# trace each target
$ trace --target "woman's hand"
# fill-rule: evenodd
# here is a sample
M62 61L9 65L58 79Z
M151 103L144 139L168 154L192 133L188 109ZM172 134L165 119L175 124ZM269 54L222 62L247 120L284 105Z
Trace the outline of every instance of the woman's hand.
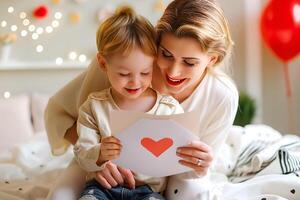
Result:
M189 144L189 145L181 147L178 148L176 154L181 158L183 158L178 162L187 167L193 168L191 169L195 170L198 175L206 175L208 169L213 159L212 151L210 147L204 143L200 141L194 141Z
M105 166L106 167L102 170L98 172L96 172L96 174L95 178L104 188L109 189L118 185L125 185L130 188L134 189L135 187L135 180L133 175L131 171L127 169L120 167L114 164L109 161Z

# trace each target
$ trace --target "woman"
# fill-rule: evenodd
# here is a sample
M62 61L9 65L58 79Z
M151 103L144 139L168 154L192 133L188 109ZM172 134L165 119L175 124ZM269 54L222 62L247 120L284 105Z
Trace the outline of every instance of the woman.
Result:
M199 118L194 121L199 124L199 136L201 141L194 141L189 145L178 149L177 155L182 158L180 163L193 169L191 176L200 177L206 174L213 157L217 157L219 149L224 142L235 116L238 103L238 93L234 84L228 76L219 69L220 65L231 56L232 42L226 18L214 0L175 0L167 7L156 28L159 37L158 44L159 49L154 73L152 86L161 93L171 95L179 101L186 112L194 110L199 111ZM49 139L54 155L63 154L68 146L75 143L77 139L76 124L79 106L83 103L91 92L98 91L109 87L107 79L104 75L99 76L100 70L98 63L94 60L87 70L63 88L49 100L45 116L46 126ZM129 170L121 168L110 163L106 168L96 174L97 181L106 188L110 188L120 184L127 184L133 188L135 184L133 176Z

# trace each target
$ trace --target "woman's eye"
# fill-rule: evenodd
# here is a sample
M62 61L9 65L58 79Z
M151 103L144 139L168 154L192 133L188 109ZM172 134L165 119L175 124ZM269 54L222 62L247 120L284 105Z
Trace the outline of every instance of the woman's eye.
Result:
M146 76L150 74L149 72L145 73L140 73L144 76Z
M167 58L171 58L172 56L172 54L165 52L167 51L162 50L162 55Z
M184 61L185 64L189 66L195 66L195 63L190 63L186 61Z

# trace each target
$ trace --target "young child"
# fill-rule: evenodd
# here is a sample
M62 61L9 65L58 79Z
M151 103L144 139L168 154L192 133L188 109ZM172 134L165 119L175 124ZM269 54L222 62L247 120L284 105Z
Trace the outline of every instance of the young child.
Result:
M97 56L100 67L106 73L111 86L110 88L97 92L91 93L85 103L80 107L77 128L79 138L74 147L74 152L79 165L88 172L95 172L103 169L106 163L118 157L122 149L122 145L118 139L112 136L111 130L109 124L109 115L110 111L115 109L139 111L157 115L168 115L182 113L183 111L178 102L170 96L161 95L150 87L152 78L153 65L155 57L157 53L156 40L156 34L154 29L150 22L143 17L138 15L129 7L123 7L118 10L101 25L97 33L97 44L98 52ZM82 194L80 200L93 199L137 199L165 199L158 193L165 189L166 181L166 177L154 178L139 174L135 174L136 184L135 189L129 189L123 186L118 186L108 190L102 187L96 180L92 179L88 181Z

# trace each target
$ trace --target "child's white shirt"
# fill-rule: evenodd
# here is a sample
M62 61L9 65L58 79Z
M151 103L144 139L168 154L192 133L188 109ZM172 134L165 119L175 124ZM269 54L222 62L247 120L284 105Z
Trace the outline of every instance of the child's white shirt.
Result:
M99 157L101 143L100 142L102 137L112 136L110 125L109 116L111 111L119 109L112 97L110 88L90 94L87 100L82 105L79 110L79 115L77 123L78 140L74 147L75 156L80 166L88 172L94 172L102 170L105 164L98 166L96 163ZM179 103L173 97L160 94L156 91L157 98L155 104L150 111L146 112L149 114L160 115L169 115L183 113L183 110ZM135 178L141 183L148 184L154 191L159 192L164 190L166 185L166 178L154 178L139 174L135 174Z

